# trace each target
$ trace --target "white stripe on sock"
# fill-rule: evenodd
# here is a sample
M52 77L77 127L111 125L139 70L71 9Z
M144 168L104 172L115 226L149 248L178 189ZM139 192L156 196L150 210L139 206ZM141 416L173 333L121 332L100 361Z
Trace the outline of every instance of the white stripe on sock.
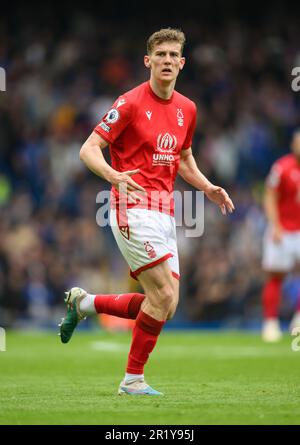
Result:
M83 314L92 314L96 313L94 302L96 295L91 294L87 294L81 301L79 306L80 310Z
M126 373L125 376L125 383L131 383L135 381L140 379L144 379L144 374L134 374Z

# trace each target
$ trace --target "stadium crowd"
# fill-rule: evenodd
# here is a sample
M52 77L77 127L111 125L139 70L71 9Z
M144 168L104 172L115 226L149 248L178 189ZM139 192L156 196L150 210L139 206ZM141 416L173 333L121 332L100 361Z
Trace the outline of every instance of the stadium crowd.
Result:
M154 20L142 24L96 17L89 13L73 11L60 17L42 14L40 21L21 10L8 19L0 18L0 64L7 72L7 91L0 94L0 326L52 325L61 313L63 292L72 286L79 285L93 293L118 292L129 286L136 286L128 279L128 269L117 248L109 227L101 228L96 224L96 193L109 187L106 183L89 172L79 160L80 146L117 96L147 79L148 73L143 65L144 41L157 27ZM178 242L181 264L181 302L174 322L190 320L244 325L261 317L260 295L263 278L261 267L261 244L265 223L261 200L264 180L273 161L289 151L289 139L293 130L300 125L300 94L291 89L291 68L300 65L300 31L297 17L273 12L260 21L248 22L233 16L215 23L200 18L175 20L187 35L186 66L178 80L177 89L197 103L199 114L193 149L199 167L212 182L224 186L230 193L237 209L234 213L225 217L206 201L204 235L198 238L185 238L183 228L178 227ZM292 279L286 293L292 297L284 302L283 311L287 318L298 286ZM187 186L178 178L177 189L185 190ZM162 25L169 26L167 19Z

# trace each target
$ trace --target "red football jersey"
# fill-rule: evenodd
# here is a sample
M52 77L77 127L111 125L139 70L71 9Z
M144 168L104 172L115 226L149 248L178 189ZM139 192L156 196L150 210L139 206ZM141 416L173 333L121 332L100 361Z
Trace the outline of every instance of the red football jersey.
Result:
M284 156L275 162L267 178L267 185L278 191L278 209L280 222L284 229L288 231L296 231L300 230L300 164L292 153Z
M153 92L148 81L120 96L94 129L98 134L110 144L110 152L113 168L121 173L128 170L140 169L140 172L132 176L133 180L146 189L147 196L140 205L128 204L128 207L135 207L150 208L174 215L174 207L173 196L175 178L179 167L180 155L181 150L189 148L192 143L192 139L196 124L196 105L189 99L175 91L170 99L166 100L159 97ZM113 186L112 190L111 201L113 208L119 201L119 193Z

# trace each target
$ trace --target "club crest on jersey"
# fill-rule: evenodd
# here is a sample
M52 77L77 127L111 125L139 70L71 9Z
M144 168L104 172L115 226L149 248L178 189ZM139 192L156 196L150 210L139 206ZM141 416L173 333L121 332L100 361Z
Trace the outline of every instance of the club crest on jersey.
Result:
M157 256L156 252L153 246L151 245L149 241L145 241L147 242L144 242L144 247L147 254L149 258L153 259L154 258Z
M119 229L122 236L128 240L129 240L130 236L129 231L129 226L119 226Z
M108 123L111 124L115 123L119 118L119 111L117 109L113 108L110 110L109 110L104 120Z
M182 109L177 108L177 118L178 126L182 127L184 123L184 116L182 110Z
M157 150L162 153L171 153L175 151L177 144L177 139L175 135L171 135L168 133L163 134L159 134L158 138L157 139Z

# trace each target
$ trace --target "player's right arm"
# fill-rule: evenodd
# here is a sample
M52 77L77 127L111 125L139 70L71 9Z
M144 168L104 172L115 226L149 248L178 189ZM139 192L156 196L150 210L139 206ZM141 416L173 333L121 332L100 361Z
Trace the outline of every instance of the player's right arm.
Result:
M278 208L278 193L276 189L266 184L264 196L264 208L267 220L271 228L272 233L272 237L275 243L279 243L282 238L283 231L282 227L280 223Z
M266 217L269 224L274 242L278 243L281 241L283 233L283 229L281 225L280 220L278 205L278 189L281 183L282 169L279 163L277 161L272 167L270 172L266 180L263 203Z
M143 187L136 183L131 177L133 175L139 172L139 169L122 172L119 172L112 168L106 161L103 155L102 151L108 144L100 135L95 132L93 132L84 143L81 148L80 153L80 158L89 169L95 174L103 178L112 184L115 188L119 189L122 184L127 186L122 188L129 197L131 202L135 202L138 198L134 191L145 191Z

